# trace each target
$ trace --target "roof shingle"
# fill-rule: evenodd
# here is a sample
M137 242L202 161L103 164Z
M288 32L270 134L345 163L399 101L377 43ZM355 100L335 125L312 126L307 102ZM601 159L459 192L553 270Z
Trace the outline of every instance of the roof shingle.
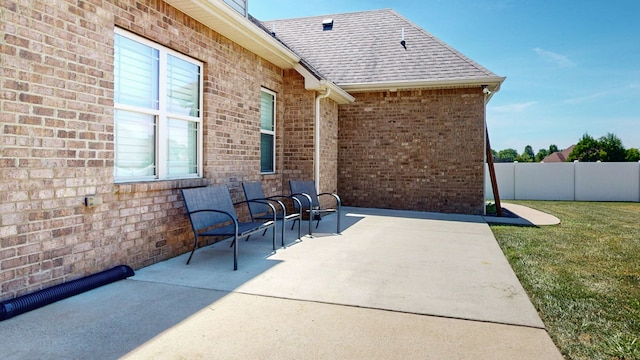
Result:
M267 21L263 22L266 28L275 30L275 35L300 56L304 58L323 75L338 85L419 81L434 81L467 80L490 78L503 79L466 57L391 9L378 10L301 18ZM329 18L333 19L333 26L331 30L323 30L322 21ZM401 44L403 30L406 47Z

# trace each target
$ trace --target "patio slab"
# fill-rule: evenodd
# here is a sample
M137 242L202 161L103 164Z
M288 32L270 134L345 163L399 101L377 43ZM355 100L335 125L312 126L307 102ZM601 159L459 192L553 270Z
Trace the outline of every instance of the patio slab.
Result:
M135 359L178 358L357 358L562 359L536 312L498 246L488 226L481 217L372 209L346 208L343 214L344 231L340 236L330 233L335 227L334 216L324 218L314 237L295 242L295 232L287 229L288 246L272 254L269 237L252 236L250 240L239 244L239 270L232 271L232 255L227 241L197 250L189 266L184 255L138 270L135 276L4 321L0 327L0 345L9 358L50 357L109 359L123 357Z

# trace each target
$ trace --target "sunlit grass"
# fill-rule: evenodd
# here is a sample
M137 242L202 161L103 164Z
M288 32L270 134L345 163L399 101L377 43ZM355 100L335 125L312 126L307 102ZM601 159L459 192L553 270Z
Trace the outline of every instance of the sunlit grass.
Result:
M537 201L514 201L520 204L555 215L561 220L561 225L540 227L522 227L498 225L491 226L495 236L538 311L553 340L567 359L640 359L640 203L557 202Z

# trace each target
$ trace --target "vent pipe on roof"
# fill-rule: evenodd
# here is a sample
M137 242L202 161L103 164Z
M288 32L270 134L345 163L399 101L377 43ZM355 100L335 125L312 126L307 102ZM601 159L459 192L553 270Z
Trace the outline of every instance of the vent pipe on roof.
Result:
M326 18L328 19L324 19L322 23L323 27L323 31L325 31L332 30L334 22L332 18Z
M405 32L405 29L403 28L402 27L401 34L401 42L400 42L404 49L405 48L406 50Z

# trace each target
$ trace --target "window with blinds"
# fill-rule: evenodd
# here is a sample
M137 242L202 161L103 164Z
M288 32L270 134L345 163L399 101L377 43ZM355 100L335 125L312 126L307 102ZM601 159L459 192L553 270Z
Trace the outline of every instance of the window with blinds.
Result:
M261 135L260 149L261 155L261 173L275 173L275 154L276 144L275 140L276 120L275 114L276 104L276 94L270 90L262 89L261 94L261 108L260 115L261 125L260 129Z
M114 174L116 182L141 181L200 177L202 170L202 63L117 28L114 43L114 73L115 167Z

